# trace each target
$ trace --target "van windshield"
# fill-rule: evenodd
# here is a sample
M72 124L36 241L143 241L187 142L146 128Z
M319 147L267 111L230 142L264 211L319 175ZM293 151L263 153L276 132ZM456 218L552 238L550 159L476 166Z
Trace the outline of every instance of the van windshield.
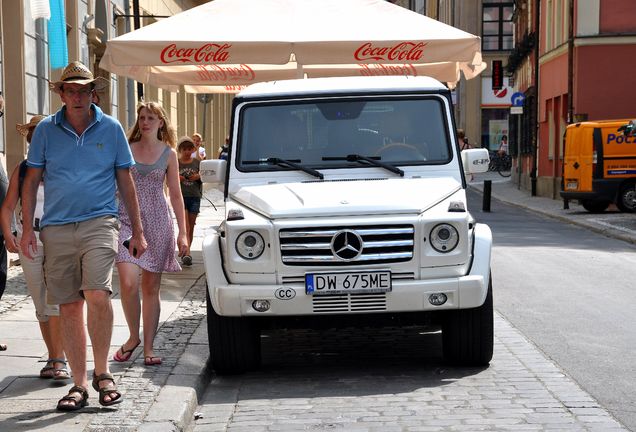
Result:
M255 103L246 105L242 111L237 153L237 167L243 171L289 170L294 167L268 163L273 158L283 159L315 169L369 166L346 156L356 155L375 160L393 166L437 164L444 164L450 161L452 153L443 103L439 97L421 97L417 98L385 98L321 100L283 102L272 104Z

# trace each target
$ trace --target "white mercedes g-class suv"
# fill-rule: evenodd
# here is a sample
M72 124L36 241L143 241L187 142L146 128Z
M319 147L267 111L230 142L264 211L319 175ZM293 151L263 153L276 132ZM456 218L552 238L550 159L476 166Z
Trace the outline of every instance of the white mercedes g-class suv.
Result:
M201 163L202 180L224 191L225 219L203 242L203 255L208 287L207 311L211 364L217 373L239 373L260 366L260 336L262 328L322 327L425 324L441 326L444 359L451 364L487 365L493 353L493 306L490 270L492 236L489 227L476 221L467 209L465 173L484 172L488 166L488 151L482 148L460 152L456 137L450 91L438 81L427 77L354 77L344 78L304 79L254 84L235 96L232 109L231 140L228 160L206 160Z

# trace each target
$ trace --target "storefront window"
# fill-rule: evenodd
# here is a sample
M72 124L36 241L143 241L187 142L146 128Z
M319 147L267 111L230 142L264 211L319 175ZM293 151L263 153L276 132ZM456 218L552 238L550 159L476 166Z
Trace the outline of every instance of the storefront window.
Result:
M482 109L482 127L481 146L490 150L495 151L499 149L503 135L509 136L509 109Z

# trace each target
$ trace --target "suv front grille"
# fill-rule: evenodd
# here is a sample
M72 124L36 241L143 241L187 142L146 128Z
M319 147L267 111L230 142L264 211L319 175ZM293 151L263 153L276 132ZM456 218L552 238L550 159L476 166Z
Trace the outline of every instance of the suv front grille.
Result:
M351 312L371 312L386 311L386 293L376 293L374 294L348 294L328 296L313 296L312 300L313 306L313 312L318 313Z
M413 257L414 237L414 227L410 225L374 225L370 226L349 226L282 229L279 234L281 247L282 262L287 265L340 266L355 264L370 264L391 263L408 261Z

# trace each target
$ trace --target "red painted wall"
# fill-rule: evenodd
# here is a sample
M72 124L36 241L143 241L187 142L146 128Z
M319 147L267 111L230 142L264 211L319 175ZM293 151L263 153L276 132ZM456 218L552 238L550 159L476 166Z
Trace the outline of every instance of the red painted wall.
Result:
M574 103L575 113L588 113L588 120L616 119L621 118L636 118L636 66L636 45L604 45L579 47L575 49L575 58Z
M558 135L558 130L559 118L564 115L563 104L567 101L568 83L568 58L567 53L565 53L540 65L539 90L540 88L539 129L538 140L539 144L538 155L538 176L558 176L561 170L561 163L558 154L556 159L551 159L548 154L549 150L549 129L548 116L552 116L554 127L554 133Z
M539 96L541 102L539 112L539 121L546 121L545 105L545 101L567 93L568 89L568 60L567 53L564 54L540 65L539 76Z
M550 176L552 172L552 164L548 157L549 135L549 129L547 120L539 124L538 142L538 146L539 145L537 154L538 162L538 168L537 173L539 177L544 176Z
M636 1L632 0L602 0L600 3L600 34L615 33L632 33L636 32Z

